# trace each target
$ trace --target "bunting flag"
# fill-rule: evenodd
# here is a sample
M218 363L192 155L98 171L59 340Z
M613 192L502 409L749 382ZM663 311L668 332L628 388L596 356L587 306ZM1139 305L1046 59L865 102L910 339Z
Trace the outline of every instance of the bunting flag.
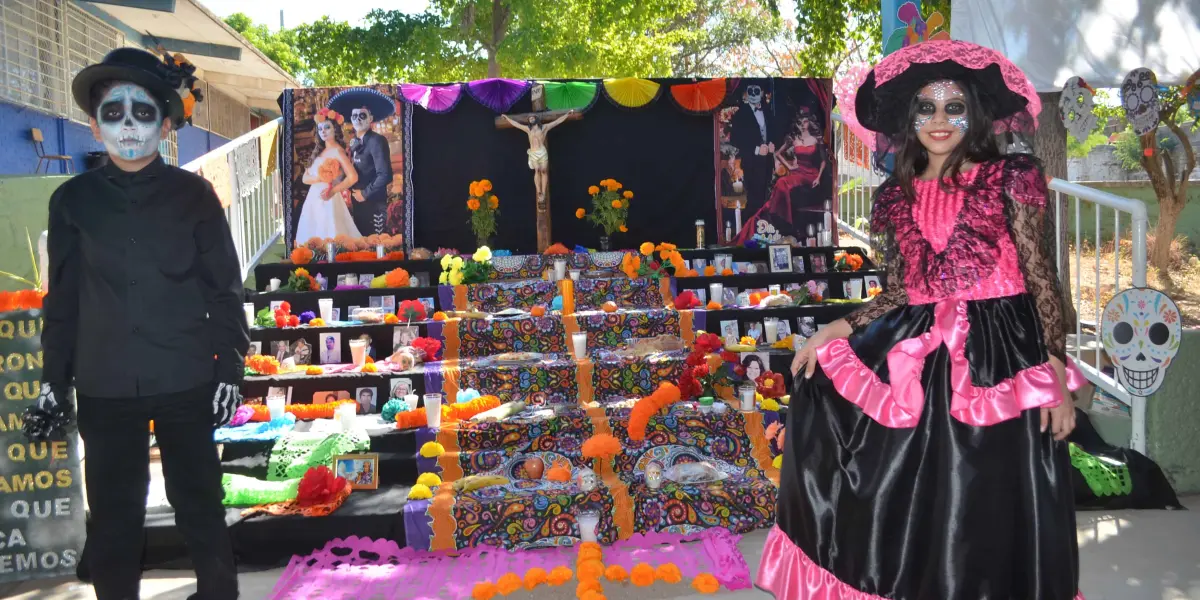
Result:
M629 77L617 79L604 79L603 88L606 95L614 104L626 108L640 108L647 105L656 99L662 90L662 86L658 83L649 80Z
M532 84L528 81L498 78L471 81L467 85L467 93L481 104L499 113L508 112L516 102L527 93Z
M549 110L572 110L583 111L589 109L594 103L597 97L597 83L581 81L561 82L550 81L541 83L545 91L546 105Z
M399 96L407 102L421 106L430 112L437 114L448 112L454 108L461 100L463 85L458 83L442 86L433 86L418 84L402 84L398 86Z
M727 93L727 81L723 78L671 86L670 91L673 99L684 111L700 114L710 113L721 105Z

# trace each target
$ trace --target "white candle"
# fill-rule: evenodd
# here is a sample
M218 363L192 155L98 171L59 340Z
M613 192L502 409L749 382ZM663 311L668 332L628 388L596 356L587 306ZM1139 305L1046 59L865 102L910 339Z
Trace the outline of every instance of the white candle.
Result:
M566 275L566 261L562 260L556 260L554 264L555 274L556 280L560 280L565 279Z
M335 249L335 244L331 242L327 244L327 260L331 263L335 262L335 256L336 258Z
M435 429L440 428L441 418L442 394L438 393L428 393L424 395L424 401L428 427Z
M723 284L719 283L711 283L709 286L709 297L710 301L714 301L720 304L723 304L723 299L724 293Z
M850 299L862 299L863 279L859 278L850 279Z
M385 255L385 250L383 244L377 244L376 249L377 259L383 259Z
M597 542L596 529L599 523L599 514L590 512L588 513L581 513L577 515L577 520L580 530L581 541L594 543Z
M256 314L254 305L251 303L244 303L243 307L248 328L253 328L255 321L255 316Z
M403 399L405 404L408 411L413 411L417 410L418 406L418 396L415 394L408 394Z
M355 421L355 404L342 404L336 410L336 416L341 426L342 431L347 432L352 429Z
M755 397L756 389L752 386L746 385L739 388L740 395L741 410L744 412L753 412L755 409Z
M333 300L330 298L323 298L318 300L320 316L322 320L324 320L327 326L333 321Z
M572 334L572 342L576 358L581 360L587 357L587 344L588 336L586 332L576 332Z
M571 279L574 281L578 281L580 278L581 273L580 270L570 270L569 274Z
M269 291L275 291L279 290L282 281L278 278L271 278L269 281Z
M778 338L777 334L778 326L778 320L773 318L764 319L765 340L767 344L772 344L776 342Z
M285 414L285 397L274 396L267 399L267 403L270 419L272 421L276 421L282 419Z

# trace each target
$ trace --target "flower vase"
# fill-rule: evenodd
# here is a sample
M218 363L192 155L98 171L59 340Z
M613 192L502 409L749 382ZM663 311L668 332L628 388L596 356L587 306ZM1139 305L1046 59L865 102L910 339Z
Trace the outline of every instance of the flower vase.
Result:
M611 251L611 243L609 235L604 235L599 237L600 249L602 251Z

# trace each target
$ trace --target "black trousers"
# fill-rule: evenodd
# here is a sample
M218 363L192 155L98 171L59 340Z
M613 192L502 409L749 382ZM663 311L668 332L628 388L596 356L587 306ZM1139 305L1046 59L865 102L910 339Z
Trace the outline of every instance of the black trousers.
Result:
M177 526L188 547L197 577L197 600L233 600L238 597L237 574L224 515L220 465L213 439L212 398L216 388L210 384L184 392L146 397L119 399L101 399L78 395L78 422L85 449L86 492L92 519L84 555L98 600L137 600L139 596L149 475L149 422L153 420L160 453L167 497L174 510Z

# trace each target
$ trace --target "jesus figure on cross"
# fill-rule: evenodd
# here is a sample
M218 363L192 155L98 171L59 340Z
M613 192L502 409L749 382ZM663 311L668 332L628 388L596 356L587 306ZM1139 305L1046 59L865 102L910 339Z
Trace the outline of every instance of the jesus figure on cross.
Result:
M543 124L540 116L533 114L528 117L528 124L522 124L507 115L501 115L505 120L515 128L524 132L528 135L530 147L527 152L528 156L528 167L534 171L537 208L540 212L547 209L546 191L548 186L548 172L549 160L546 136L549 131L574 115L576 111L572 110L547 124Z

